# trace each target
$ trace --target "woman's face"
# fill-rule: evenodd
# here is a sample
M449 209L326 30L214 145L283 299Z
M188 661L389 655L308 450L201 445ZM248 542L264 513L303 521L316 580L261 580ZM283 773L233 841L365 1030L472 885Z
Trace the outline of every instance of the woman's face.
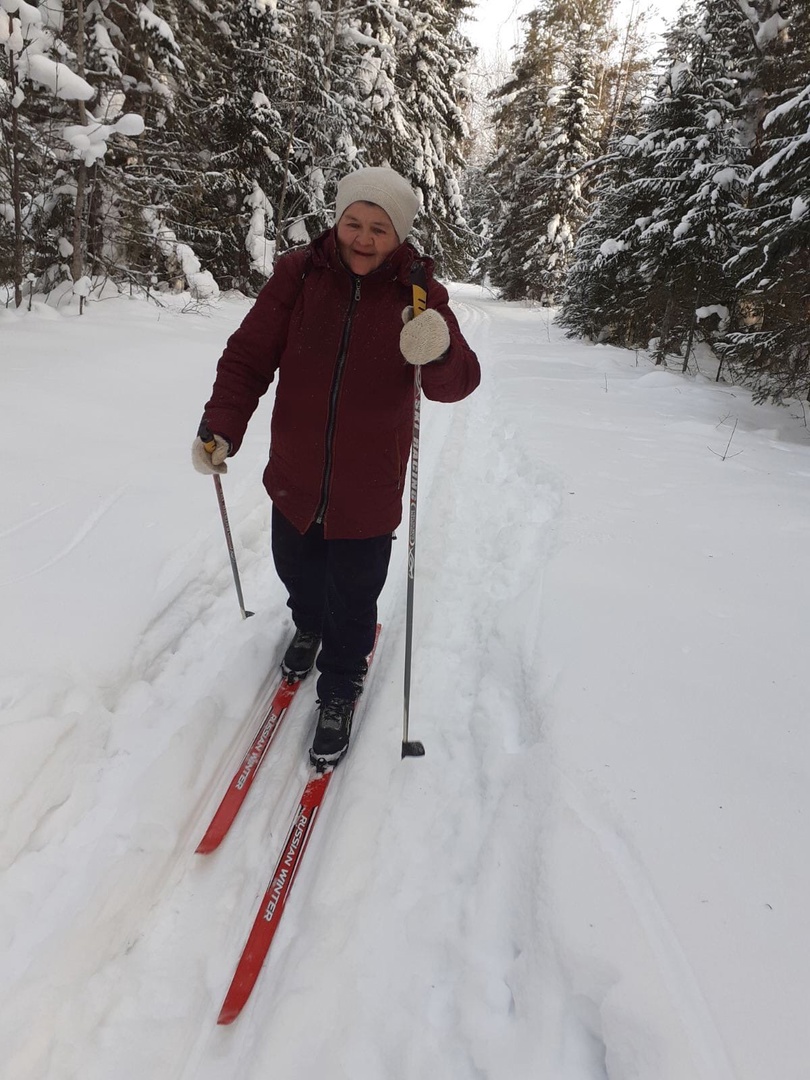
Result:
M376 204L359 201L349 205L342 215L337 226L337 238L340 255L345 266L355 275L364 276L378 268L390 254L401 245L391 220L387 213Z

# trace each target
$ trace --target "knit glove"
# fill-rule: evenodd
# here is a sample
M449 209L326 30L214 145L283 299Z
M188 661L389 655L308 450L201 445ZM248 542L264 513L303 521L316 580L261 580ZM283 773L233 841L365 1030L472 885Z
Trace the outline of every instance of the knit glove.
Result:
M451 343L449 329L442 315L434 309L428 309L414 319L411 307L403 310L403 319L404 325L400 335L400 349L406 361L413 365L423 365L439 359L448 351Z
M215 448L210 454L206 449L201 437L196 437L192 445L192 464L199 473L207 475L227 473L227 466L225 460L230 450L230 443L224 437L214 434L213 438L216 444Z

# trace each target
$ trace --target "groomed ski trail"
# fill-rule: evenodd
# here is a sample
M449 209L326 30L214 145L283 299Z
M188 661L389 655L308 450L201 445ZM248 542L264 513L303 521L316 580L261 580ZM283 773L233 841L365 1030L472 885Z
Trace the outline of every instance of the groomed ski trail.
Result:
M192 851L248 741L279 658L288 617L269 555L269 514L254 466L240 474L237 461L225 486L247 601L258 615L240 624L211 493L211 534L190 539L160 574L166 600L117 685L76 706L99 722L96 753L104 775L79 775L71 791L60 792L18 852L34 860L43 846L61 841L64 861L42 908L51 939L36 940L36 921L9 950L19 991L6 1027L16 1033L6 1064L9 1080L107 1080L111 1076L160 1080L258 1080L269 1075L306 1080L357 1078L483 1080L729 1080L734 1074L695 975L645 869L610 812L560 767L556 757L553 678L541 680L545 619L543 582L565 521L566 478L534 453L510 413L520 380L555 378L541 362L544 347L562 340L545 313L487 300L477 288L457 288L452 302L485 370L482 388L463 404L423 406L411 735L426 745L426 759L400 762L406 527L402 526L379 615L385 629L352 750L340 769L264 972L248 1006L232 1030L215 1028L216 1013L290 820L304 775L314 709L314 682L303 685L233 829L220 851L203 859ZM155 733L148 755L130 756L126 731L140 724ZM597 916L622 929L613 948L587 934ZM512 357L539 363L532 371Z

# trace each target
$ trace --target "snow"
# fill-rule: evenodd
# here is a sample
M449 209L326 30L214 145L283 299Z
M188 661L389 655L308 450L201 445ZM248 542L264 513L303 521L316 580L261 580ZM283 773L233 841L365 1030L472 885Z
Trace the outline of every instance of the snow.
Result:
M193 299L207 301L219 295L219 287L210 272L201 269L200 261L190 246L179 242L175 232L168 228L157 213L150 208L144 208L142 214L158 248L166 260L168 266L177 276L178 282L187 282Z
M602 243L599 250L602 257L607 258L624 250L627 247L624 241L613 239L608 239Z
M697 308L695 313L698 320L703 320L709 318L715 314L718 318L720 327L725 329L730 319L730 313L729 308L724 305L708 305Z
M173 51L179 51L173 31L166 21L158 16L143 3L138 6L137 12L140 25L142 29L149 29L155 32L166 41Z
M806 99L810 98L810 85L804 87L796 94L791 98L783 102L771 110L763 119L763 128L767 130L778 120L782 118L804 103Z
M232 1029L217 1028L215 1018L296 804L311 734L315 687L305 683L225 845L208 858L192 853L253 730L287 635L285 601L269 560L269 506L261 486L271 400L263 401L224 483L250 620L240 620L212 484L192 471L188 454L218 354L248 305L232 294L190 311L188 294L162 296L160 306L127 296L55 309L34 299L32 313L0 309L5 439L14 467L2 469L0 739L2 1009L0 1043L4 1080L202 1080L279 1078L498 1080L804 1080L809 1059L806 900L810 886L806 696L810 439L802 407L753 406L746 390L654 367L646 356L565 339L544 309L502 304L476 288L455 286L451 301L484 366L483 386L465 403L423 407L411 737L425 741L427 757L400 762L406 542L402 529L380 609L384 630L348 759L340 766L271 954L247 1008Z
M37 28L41 27L43 22L42 14L36 6L29 4L24 0L0 0L0 8L10 14L14 14L19 21L24 37L29 38L36 35Z
M266 235L268 220L272 220L273 214L272 206L256 180L254 179L252 193L244 200L252 209L250 225L245 243L246 249L250 255L252 268L268 278L272 273L275 248L275 241L269 239Z
M755 35L757 46L762 50L782 32L788 25L788 20L783 17L780 13L776 12L765 20L760 22Z
M716 187L726 189L735 184L740 182L740 176L736 167L728 166L718 170L713 174L712 181Z
M30 54L26 50L19 61L19 78L29 78L36 83L49 89L60 99L89 101L95 94L94 88L64 64L56 62L41 54L36 53Z
M100 22L96 22L93 27L93 34L96 50L110 74L121 76L119 64L119 52L114 46L107 27Z
M104 157L108 148L107 142L115 133L130 137L136 137L145 131L145 123L142 117L136 114L125 114L111 124L104 124L94 121L77 125L65 125L61 135L67 143L72 146L76 157L82 158L87 166L91 166Z

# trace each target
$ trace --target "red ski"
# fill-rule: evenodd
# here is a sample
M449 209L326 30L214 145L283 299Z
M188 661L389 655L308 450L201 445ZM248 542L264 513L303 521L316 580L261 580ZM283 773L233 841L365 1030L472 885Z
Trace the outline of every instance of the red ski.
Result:
M234 775L230 784L205 834L196 849L197 853L208 854L219 846L229 830L245 799L263 759L300 685L300 680L289 681L284 677L276 689L267 712L258 729L251 746Z
M313 767L312 774L305 787L292 825L262 901L216 1023L223 1025L230 1024L237 1018L252 992L281 920L283 911L333 774L333 768L328 768L322 773L316 773ZM381 629L378 623L373 649L368 659L369 666L372 661Z

